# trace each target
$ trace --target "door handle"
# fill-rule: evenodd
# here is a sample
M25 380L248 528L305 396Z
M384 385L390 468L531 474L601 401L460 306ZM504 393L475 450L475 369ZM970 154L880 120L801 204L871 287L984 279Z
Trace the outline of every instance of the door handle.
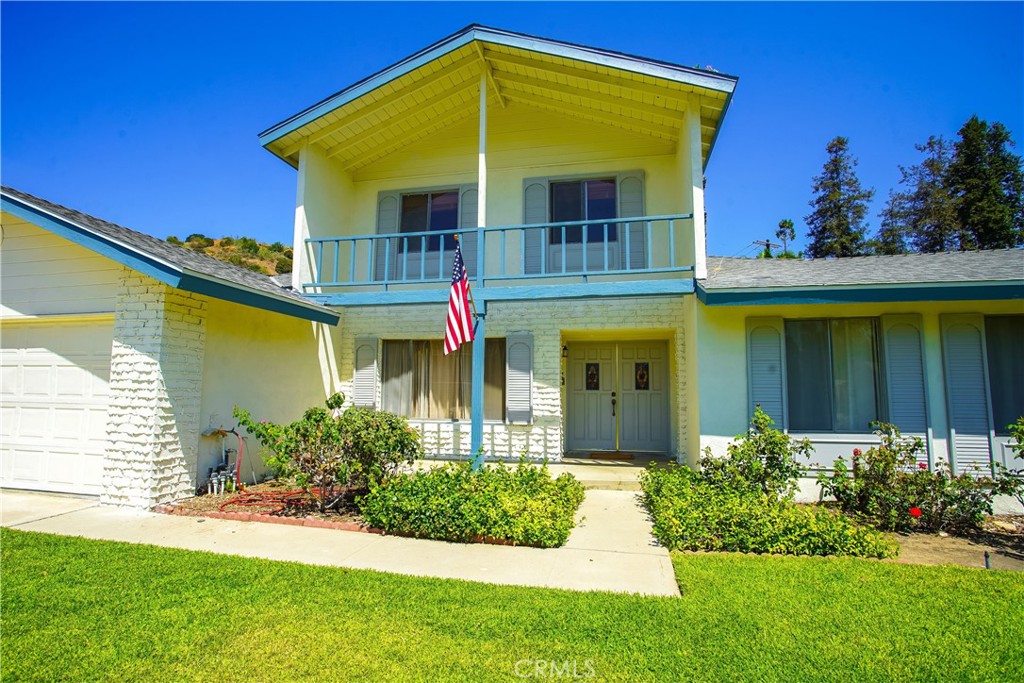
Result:
M611 396L612 416L615 417L616 415L616 404L617 402L615 396L615 392L612 392Z

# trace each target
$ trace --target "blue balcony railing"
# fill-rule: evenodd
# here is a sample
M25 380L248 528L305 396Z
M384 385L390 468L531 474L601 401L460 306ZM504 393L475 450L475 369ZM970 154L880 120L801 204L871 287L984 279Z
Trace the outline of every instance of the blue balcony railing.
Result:
M304 283L304 288L322 291L345 291L339 288L356 287L387 291L391 286L450 281L456 234L461 241L464 260L473 284L481 287L500 280L506 285L514 285L516 280L534 280L546 278L577 278L583 282L594 276L606 276L601 280L631 280L643 275L692 271L693 267L682 255L693 214L676 214L628 218L476 228L453 230L307 239L306 243L314 268L312 281Z

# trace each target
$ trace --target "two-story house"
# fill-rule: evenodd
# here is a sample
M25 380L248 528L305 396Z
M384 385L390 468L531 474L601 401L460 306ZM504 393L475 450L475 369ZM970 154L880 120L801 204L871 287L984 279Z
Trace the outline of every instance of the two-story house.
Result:
M1005 426L1024 411L1024 250L813 260L730 259L706 257L703 176L738 79L725 74L473 25L357 83L259 134L263 147L297 170L294 234L295 269L288 290L248 272L11 189L3 190L2 344L4 437L0 483L6 486L99 493L109 502L145 506L187 495L196 488L220 445L210 429L230 425L232 404L282 422L340 389L351 403L400 413L422 434L429 456L550 459L605 453L643 453L694 464L706 447L720 454L759 403L784 430L813 440L816 468L875 442L869 422L884 419L925 440L927 464L946 463L960 473L1014 464ZM446 357L442 347L456 235L465 258L477 313L477 341Z

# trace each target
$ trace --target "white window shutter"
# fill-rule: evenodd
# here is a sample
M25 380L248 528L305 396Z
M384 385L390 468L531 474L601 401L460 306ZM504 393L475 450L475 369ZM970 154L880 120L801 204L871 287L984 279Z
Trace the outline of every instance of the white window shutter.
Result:
M398 233L400 225L401 197L400 192L382 192L378 194L377 213L377 234L391 234ZM385 240L376 240L374 254L374 280L383 280L385 276L385 263L388 258L387 244ZM394 275L398 249L397 240L392 240L390 246L390 269L389 277Z
M618 174L617 182L618 218L624 218L644 216L644 175L642 170ZM646 225L642 222L621 224L620 233L627 230L629 234L629 246L628 263L630 269L638 269L646 267L647 258L646 249ZM625 267L627 257L625 253L626 237L620 234L619 240L622 250L623 267Z
M478 227L478 196L477 183L461 185L459 192L459 228L469 231L461 234L462 252L465 266L468 274L471 278L476 275L479 258L477 250L477 233L471 229Z
M992 436L989 418L988 391L985 364L984 320L981 315L966 314L941 316L943 354L953 468L956 474L969 473L990 474L992 469L990 447Z
M355 339L355 363L353 385L353 404L359 407L376 408L378 340L376 337L360 337Z
M549 197L549 182L547 178L529 178L524 180L524 207L523 220L524 224L534 224L550 222L548 205ZM547 231L543 229L534 229L523 232L524 248L524 274L536 274L541 272L542 264L542 249L547 248Z
M775 421L775 427L781 430L787 427L785 398L784 326L781 318L748 318L747 323L748 380L748 415L753 415L755 405L760 405L763 411Z
M509 424L532 424L532 416L533 336L529 333L513 333L506 337L506 419Z

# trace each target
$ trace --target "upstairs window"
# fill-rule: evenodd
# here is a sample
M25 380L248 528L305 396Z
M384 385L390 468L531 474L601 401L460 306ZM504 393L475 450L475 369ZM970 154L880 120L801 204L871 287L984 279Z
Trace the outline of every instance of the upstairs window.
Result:
M588 180L556 181L550 182L550 222L554 223L593 220L612 219L616 218L616 178L611 178ZM600 243L604 241L604 224L596 224L584 226L567 226L565 232L565 244L582 243L582 228L587 227L587 243ZM562 229L554 228L549 231L549 244L562 244ZM617 225L608 225L608 242L617 241Z
M459 192L455 190L402 195L399 231L403 233L412 233L453 230L459 228ZM426 251L438 252L441 248L442 235L427 237ZM408 238L408 250L411 254L420 252L422 237ZM453 236L444 236L445 249L454 249L455 242ZM404 249L400 243L399 250Z
M870 432L870 422L887 419L884 373L878 320L871 318L848 318L827 320L785 320L785 344L789 429L794 431L863 433Z

